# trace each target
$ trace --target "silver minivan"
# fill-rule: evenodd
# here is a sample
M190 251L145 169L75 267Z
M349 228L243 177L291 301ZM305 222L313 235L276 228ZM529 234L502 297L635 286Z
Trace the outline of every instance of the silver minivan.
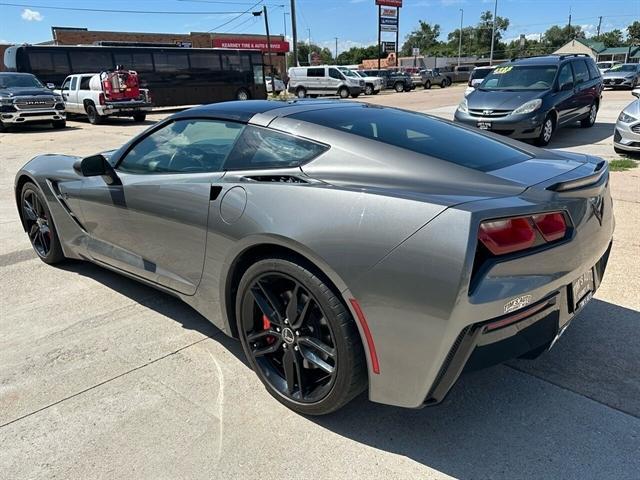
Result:
M365 81L361 78L350 72L346 72L340 69L336 66L325 65L321 66L315 66L293 67L288 70L289 82L288 90L299 98L337 95L343 98L357 98L365 87Z

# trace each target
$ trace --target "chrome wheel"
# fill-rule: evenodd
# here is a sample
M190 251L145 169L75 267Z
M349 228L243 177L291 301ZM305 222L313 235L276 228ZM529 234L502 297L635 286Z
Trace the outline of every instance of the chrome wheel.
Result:
M249 99L249 94L246 90L242 89L238 91L237 96L237 100L244 101Z
M280 272L269 272L259 276L252 281L243 298L241 313L242 340L261 378L282 396L293 401L306 404L319 402L329 395L334 385L338 367L338 358L335 337L330 324L317 299L296 279Z
M48 216L40 200L35 192L31 190L26 190L23 196L22 209L28 235L33 248L40 257L46 257L50 252L52 239Z
M594 124L596 120L597 112L597 108L595 104L594 103L591 107L589 116L589 120L590 124Z
M545 122L543 128L543 132L542 137L544 141L544 142L548 143L550 141L553 131L553 122L549 117Z

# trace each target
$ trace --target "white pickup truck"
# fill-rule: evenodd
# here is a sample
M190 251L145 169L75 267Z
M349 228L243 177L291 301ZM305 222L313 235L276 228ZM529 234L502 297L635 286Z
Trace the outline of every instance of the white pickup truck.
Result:
M118 116L133 117L133 121L140 122L146 120L146 114L152 110L149 91L141 88L139 97L126 100L111 101L101 87L100 74L91 73L69 75L64 81L60 89L54 90L64 98L67 115L86 115L92 124L100 124L105 117L112 116Z

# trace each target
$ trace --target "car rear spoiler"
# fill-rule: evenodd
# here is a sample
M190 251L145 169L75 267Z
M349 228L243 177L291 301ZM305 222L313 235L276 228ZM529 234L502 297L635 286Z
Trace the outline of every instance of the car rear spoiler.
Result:
M608 168L606 168L607 162L603 160L596 164L593 174L576 179L557 183L551 185L546 189L557 192L567 192L586 188L597 185L607 176Z

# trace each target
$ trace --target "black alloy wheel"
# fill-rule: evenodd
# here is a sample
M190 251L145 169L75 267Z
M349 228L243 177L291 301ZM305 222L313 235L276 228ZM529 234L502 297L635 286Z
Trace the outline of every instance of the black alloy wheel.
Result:
M23 187L21 197L21 202L22 216L25 228L32 246L40 258L47 263L56 263L60 261L64 258L62 251L49 210L43 198L35 185L31 183L26 183Z
M246 271L239 285L237 301L238 328L245 353L251 366L273 396L288 407L301 413L318 415L332 412L342 406L363 390L366 380L364 353L356 327L348 312L326 284L307 269L286 259L268 259L256 263Z

